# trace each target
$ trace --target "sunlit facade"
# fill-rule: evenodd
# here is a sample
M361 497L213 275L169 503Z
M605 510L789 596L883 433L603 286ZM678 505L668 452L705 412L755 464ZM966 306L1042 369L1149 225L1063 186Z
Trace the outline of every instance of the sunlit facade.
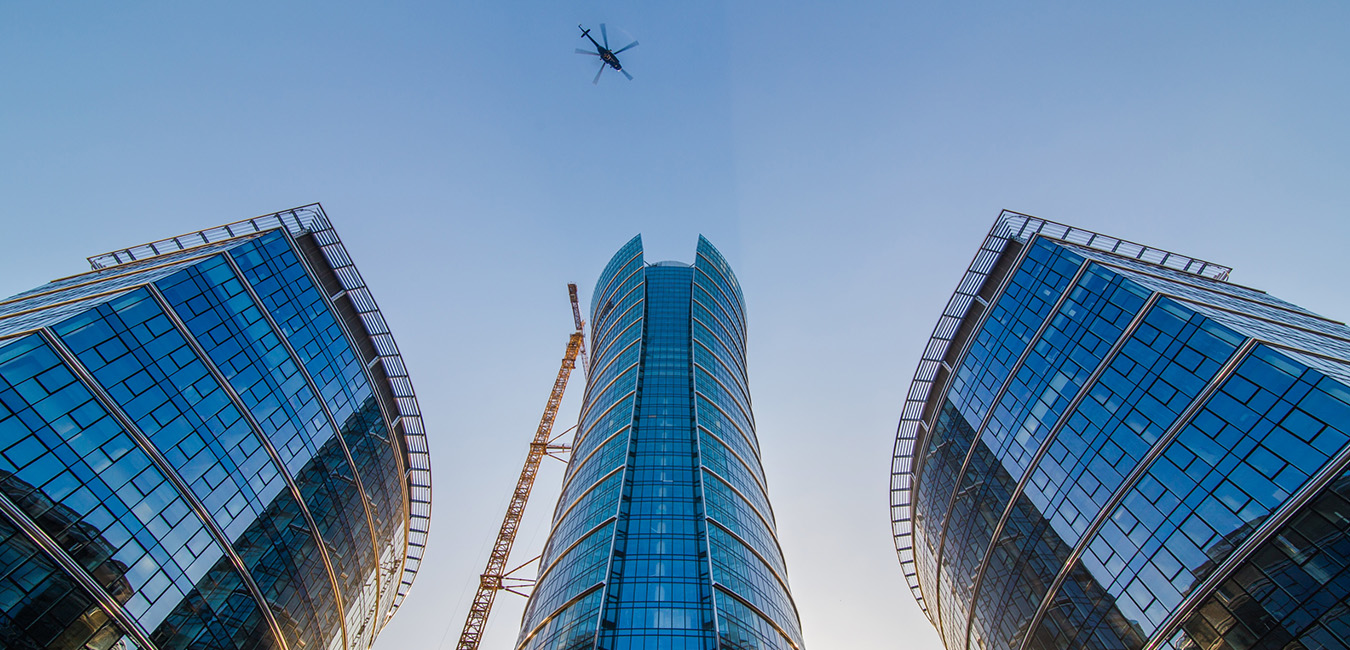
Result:
M592 355L578 431L535 588L526 611L518 644L519 649L690 650L800 650L803 646L759 456L745 371L745 308L739 285L722 255L700 236L693 266L678 262L645 263L640 236L634 238L615 255L597 281L590 314Z
M296 650L367 649L404 597L418 569L429 519L430 471L420 415L396 346L358 273L318 204L89 258L94 271L61 279L0 302L0 648Z
M1347 648L1350 640L1350 328L1261 292L1227 282L1229 268L1007 211L998 219L941 317L908 394L895 451L891 492L897 549L911 589L950 650L1143 649Z

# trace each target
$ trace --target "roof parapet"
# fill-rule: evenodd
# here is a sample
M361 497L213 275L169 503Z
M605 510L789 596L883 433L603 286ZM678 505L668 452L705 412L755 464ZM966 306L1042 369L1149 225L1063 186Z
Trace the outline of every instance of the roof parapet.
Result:
M314 203L290 209L150 242L89 257L88 261L93 270L100 270L194 248L246 235L284 227L294 234L327 228L331 227L319 203Z
M1226 281L1232 269L1229 267L1072 226L1008 210L1003 210L990 234L1026 240L1035 235L1080 245L1100 251L1153 264L1218 281Z

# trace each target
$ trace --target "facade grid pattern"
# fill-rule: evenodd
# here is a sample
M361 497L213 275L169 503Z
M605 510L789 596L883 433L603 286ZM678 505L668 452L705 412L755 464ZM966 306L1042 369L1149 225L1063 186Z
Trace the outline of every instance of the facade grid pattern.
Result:
M368 326L373 307L359 279L317 204L90 259L95 271L56 281L0 303L0 323L17 314L27 327L0 341L0 522L0 576L25 577L0 596L0 637L8 647L299 649L369 647L409 584L409 549L429 511L409 508L430 503L426 469L425 439L407 435L421 428L406 377L388 360L397 353L380 321ZM35 605L65 603L42 614ZM56 565L71 573L63 580L51 569ZM50 645L55 637L77 645Z
M1338 477L1350 463L1350 389L1345 382L1350 328L1255 290L1227 283L1227 268L1138 246L1102 245L1119 240L1006 212L996 224L940 322L908 397L897 440L892 491L897 548L913 589L950 649L1124 648L1128 650L1249 648L1258 639L1316 647L1345 647L1333 614L1347 611L1338 565L1306 564L1346 541ZM1278 571L1304 576L1304 583L1276 592L1268 586ZM1234 613L1264 612L1261 621L1246 622Z
M744 304L737 281L717 249L700 237L694 266L676 262L644 263L640 238L635 238L618 251L599 278L592 300L592 360L577 435L536 588L527 607L518 647L623 650L801 649L800 632L767 496L745 374Z

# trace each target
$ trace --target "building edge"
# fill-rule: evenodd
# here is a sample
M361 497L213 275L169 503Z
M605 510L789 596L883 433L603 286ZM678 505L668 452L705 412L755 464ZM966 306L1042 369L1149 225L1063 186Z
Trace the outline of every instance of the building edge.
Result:
M922 456L927 446L928 421L946 388L956 364L965 353L965 347L988 313L992 298L997 296L1015 264L1013 259L1025 250L1025 242L1036 236L1070 243L1217 281L1226 281L1232 271L1229 267L1122 239L1009 210L1002 210L948 301L925 347L906 394L893 449L890 489L890 511L895 548L906 581L917 604L933 624L937 623L925 600L919 580L913 544L913 516L911 500L915 479L922 471Z
M399 584L393 603L377 627L382 628L402 603L416 578L427 544L431 514L432 482L428 441L417 398L398 347L375 300L322 207L318 202L88 257L92 271L102 271L245 236L282 229L317 286L360 359L365 374L375 392L382 414L399 444L408 516L405 520L405 544Z

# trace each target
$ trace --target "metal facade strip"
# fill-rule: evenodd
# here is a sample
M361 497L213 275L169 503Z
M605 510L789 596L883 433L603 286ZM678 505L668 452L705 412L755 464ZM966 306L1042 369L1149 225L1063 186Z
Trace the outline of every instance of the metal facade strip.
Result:
M891 503L892 531L902 570L912 594L922 611L933 621L933 616L926 604L919 578L913 550L912 499L917 483L915 479L922 468L928 435L922 417L925 406L932 401L937 374L962 321L970 317L970 308L984 284L1006 251L1010 236L1001 231L1007 230L1000 219L992 228L979 248L936 324L913 376L898 425L892 459ZM982 328L991 310L985 302L985 306L974 328ZM1020 266L1029 248L1024 245L1012 267ZM968 337L957 358L963 358L973 340L973 335ZM1010 271L1003 278L998 289L1000 296L1012 276ZM950 382L940 387L939 400L944 398Z
M744 467L764 496L767 503L768 501L768 491L767 487L758 474L744 458L731 447L719 436L701 424L697 424L697 428L715 439L724 446L727 450Z
M711 523L750 551L769 571L784 592L793 608L793 614L799 618L799 614L787 582L786 576L781 575L767 559L751 544L715 518L705 517L706 521ZM707 549L710 557L711 559L711 549Z
M597 587L602 588L601 603L596 616L594 638L598 639L605 614L605 605L614 573L614 557L620 535L626 536L628 519L624 508L632 491L633 476L632 463L625 461L622 467L622 475L620 487L620 497L617 501L614 516L616 520L610 543L603 580ZM637 371L635 382L635 391L642 385L644 367L643 360L647 350L647 322L646 279L644 275L636 286L643 288L643 313L640 319L643 325L639 340L638 360L635 364ZM624 458L631 458L634 452L633 447L637 432L637 419L639 399L635 398L631 403L628 421L629 432ZM611 408L623 401L619 399Z
M538 571L535 580L536 585L540 584L567 554L583 542L590 536L606 526L616 521L616 516L611 516L585 531L574 541L566 548L558 552L557 558L552 562ZM550 539L552 534L550 530Z
M698 511L701 515L700 530L701 551L709 580L714 576L714 567L710 536L708 529L710 518L707 511L707 494L704 479L704 471L708 471L704 463L704 454L702 446L702 437L699 433L699 409L695 391L693 372L695 339L693 327L693 305L695 301L693 294L694 278L691 274L690 301L688 308L689 319L689 347L687 351L689 366L689 390L688 395L692 417L694 438L696 483ZM715 638L721 638L717 592L716 588L710 588L710 605L713 613L712 620Z
M115 621L120 629L134 638L142 650L157 650L157 646L151 642L149 635L131 615L122 608L120 603L108 595L101 585L75 560L69 556L61 546L26 516L24 512L5 495L0 492L0 515L6 518L58 565L87 592L111 619Z
M802 646L797 643L774 619L745 598L736 593L726 585L714 582L714 586L716 590L724 592L742 605L749 609L763 620L771 625L774 629L783 639L789 643L794 650L801 650Z
M639 261L637 268L642 268L641 261L644 253L639 234L623 246L609 262L601 274L599 279L604 279L608 274L609 278L604 287L600 288L598 284L591 298L593 307L603 304L602 299L607 299L610 288L618 277L620 272L635 261ZM634 253L627 258L620 261L619 256L626 247L636 244ZM597 310L593 308L591 312L593 342L594 342L598 324L596 316ZM631 276L631 272L627 275Z
M348 465L361 498L362 507L368 526L372 548L372 556L377 574L380 556L380 547L371 510L371 501L370 494L365 487L350 451L342 434L342 430L305 365L270 312L266 308L256 291L232 256L228 252L222 256L247 292L254 305L264 317L274 335L279 339L291 360L299 370L307 386L320 406ZM375 609L378 610L382 586L378 576L375 582L376 590ZM298 259L301 253L292 250Z
M724 409L713 399L695 388L695 398L701 397L711 405L724 417L725 421L732 425L746 442L749 449L755 453L755 461L762 464L759 448L753 431L748 433L742 429L728 412Z
M738 313L733 316L740 332L742 342L746 339L747 329L744 317L745 307L738 280L730 270L729 265L717 250L708 243L708 247L720 259L714 260L701 250L697 251L694 268L708 278L709 282L714 285L726 300L727 304L734 307ZM712 268L723 281L719 283L707 270L708 266ZM722 287L733 289L734 297L729 295ZM699 259L705 260L708 264L698 264Z
M530 630L528 634L523 635L515 648L524 648L542 629L546 625L551 621L559 616L563 612L597 590L605 586L606 582L600 582L584 590L560 606L537 624ZM598 635L598 617L597 620L597 630L596 635Z
M1174 300L1234 315L1246 319L1263 322L1282 328L1292 329L1316 337L1350 344L1350 336L1341 336L1308 328L1292 322L1275 319L1251 312L1240 311L1230 307L1204 302L1188 296L1170 295ZM1311 350L1300 350L1312 354L1320 354ZM1327 357L1339 361L1336 357Z
M1036 345L1042 338L1092 263L1085 259L1065 287L1016 361L1010 368L999 389L990 402L986 413L980 424L973 432L970 445L960 470L957 472L944 514L936 558L937 571L935 575L934 594L939 594L942 582L941 568L946 548L945 546L953 509L960 494L959 488L969 469L977 450L981 438L999 405L1018 373L1023 367ZM941 599L935 598L936 610L936 618L940 621L942 617ZM914 489L918 490L918 480L916 480Z
M53 302L22 310L4 313L0 313L0 320L33 314L56 308L70 305L119 294L134 290L135 286L130 287L123 287L101 292L79 296L71 299Z
M1298 309L1282 301L1272 302L1262 301L1237 293L1224 292L1207 283L1184 283L1184 285L1216 295L1225 296L1244 303L1262 306L1294 315L1298 317L1321 321L1329 324L1344 326L1345 323L1316 314ZM1122 270L1129 273L1135 273L1169 283L1183 283L1179 279L1170 277L1154 272L1132 267L1118 261L1098 260L1103 265ZM1117 258L1121 257L1107 252L1089 248L1090 253L1101 254ZM1214 280L1213 282L1231 286L1242 286L1231 283ZM1264 294L1261 290L1246 288ZM1069 243L1072 247L1087 248L1079 246ZM1174 271L1178 270L1164 267Z
M639 366L640 362L640 356L639 360L634 362L621 370L603 387L599 388L595 395L596 399L592 401L588 401L588 405L602 401L599 398L612 386L619 380L623 378L631 370ZM595 421L598 422L600 417L602 417L629 393L636 389L629 389L631 390L614 399L610 405L605 409ZM579 436L574 440L574 444L581 441L590 432L594 425L584 430L579 432ZM592 406L579 414L578 422L585 421L594 407ZM586 397L590 397L589 392Z
M725 315L727 321L735 325L736 332L727 327L728 332L733 338L739 351L744 355L747 336L745 324L740 316L730 313L726 307L718 301L711 291L707 291L706 286L712 286L728 305L735 305L739 312L743 307L739 300L734 300L728 296L719 283L701 266L695 265L696 271L707 278L707 282L700 282L696 284L712 297L717 311ZM716 314L713 310L704 305L710 314ZM722 321L721 317L717 319L718 321Z
M284 479L305 519L329 578L340 620L344 648L351 648L347 637L345 601L324 539L318 525L303 498L303 494L271 441L235 389L156 286L152 284L146 286L157 304L213 377L218 382L229 397L233 405L247 421L251 429L270 457L279 473Z
M1089 525L1064 562L1025 628L1026 632L1020 646L1020 650L1029 650L1029 643L1035 630L1053 603L1055 596L1073 568L1103 525L1129 492L1204 406L1256 347L1256 340L1248 338L1229 358L1172 424L1154 443L1117 488Z
M180 257L158 264L129 268L116 273L95 271L90 271L77 275L52 281L52 283L76 278L86 275L100 274L94 278L83 282L77 282L60 286L44 291L38 291L19 295L0 301L0 306L16 303L34 298L61 293L74 289L82 288L133 275L206 258L214 255L216 251L211 251L204 254Z
M1064 410L1029 463L1026 470L1012 492L1001 516L991 534L989 544L976 571L971 592L971 606L967 616L965 641L961 647L969 647L970 635L976 608L985 573L1002 536L1003 531L1015 508L1017 500L1023 493L1040 462L1056 440L1059 433L1099 379L1145 319L1148 313L1158 301L1160 294L1154 292L1130 321Z
M1241 543L1202 581L1193 587L1185 598L1163 622L1143 650L1157 650L1177 629L1193 611L1261 547L1335 479L1350 467L1350 444L1347 444L1278 509L1270 514L1257 530Z
M746 503L750 506L750 510L764 525L777 542L775 525L770 518L761 513L745 495L742 491L737 488L730 480L710 468L705 466L700 466L701 470L712 476L729 489Z
M613 309L598 317L592 327L592 347L609 335L610 328L619 321L621 316L631 310L632 305L616 316ZM639 281L616 301L611 301L616 305L623 304L634 291L644 287L644 282ZM619 283L620 287L632 277L643 271L645 267L638 265ZM614 319L609 317L614 314Z
M636 343L637 339L633 338L606 361L604 366L594 369L587 377L588 381L591 376L599 377L603 375L629 347ZM609 351L615 345L624 339L621 335L634 326L640 324L640 319L635 319L607 343L605 349L596 354L592 354L592 360L598 359L602 359L609 355ZM637 307L636 303L631 307Z
M722 345L729 351L733 348L724 341L722 336L717 334L711 327L696 315L693 314L691 309L691 322L700 324L718 343ZM748 374L746 368L741 364L742 360L739 355L733 355L733 361L737 362L738 367L737 372L743 376ZM697 304L707 310L707 308L697 298L693 298L692 303ZM720 330L727 331L726 326L717 320Z
M401 473L405 478L404 501L404 547L398 570L403 573L402 586L397 592L393 605L380 623L381 628L398 607L415 577L416 569L408 567L410 541L415 530L414 521L420 522L420 532L424 539L429 527L431 492L429 453L424 451L420 455L424 458L418 470L424 477L425 485L415 485L414 481L419 479L410 468L411 459L407 457L395 438L402 436L407 446L407 431L414 428L425 441L420 415L414 399L410 400L414 409L411 413L389 410L401 406L397 403L386 405L382 399L376 400L386 425L390 432L390 442ZM345 249L320 211L317 230L308 231L323 258L324 263L329 265L329 254L338 259L347 259ZM343 293L354 306L364 285L353 267L333 268L328 268L343 287ZM351 346L359 350L358 334L353 331L331 297L321 291L328 309L337 316L336 320ZM318 274L313 267L309 255L301 254L297 256L313 283L323 286ZM365 339L370 342L383 368L386 355L379 350L390 347L386 344L377 344L376 338L367 331ZM363 372L372 389L378 394L377 383L373 369L363 365ZM414 510L414 490L425 491L426 497L420 500L427 507ZM293 250L301 250L293 232L282 229ZM405 416L415 421L412 425L402 424ZM395 346L393 356L399 355ZM420 448L427 448L424 441ZM367 322L362 319L363 329Z
M586 456L575 464L578 469L583 466L611 440L620 433L629 428L629 425L624 425L596 445ZM561 489L561 494L565 494L568 487L576 475L576 472L572 472L565 475ZM573 446L574 451L576 446Z
M279 645L284 649L289 648L284 634L265 597L246 565L224 532L201 501L159 450L139 427L111 397L55 332L44 328L40 333L48 346L56 352L66 366L70 368L101 405L135 441L137 445L172 484L181 497L186 501L238 573L262 613Z
M923 400L924 404L932 403L940 406L949 392L952 376L959 368L966 355L991 314L995 302L988 303L979 316L978 321L972 325L971 335L967 337L961 348L953 359L955 366L948 368L950 374L935 396L930 392ZM911 489L916 490L926 461L925 451L929 442L927 434L915 442L913 455L917 462L911 466L911 473L914 478ZM1001 280L994 296L1002 296L1018 268L1024 263L1032 247L1032 241L1027 241L1018 253L1017 258L1011 262L1011 267ZM967 306L965 315L951 323L949 336L955 336L959 330L961 323L969 314ZM934 422L918 422L928 435L941 409L934 408ZM978 293L982 287L982 281L979 286L969 287L969 295L972 302L979 297ZM943 346L941 355L936 361L945 363L944 359L948 356L949 348ZM997 257L991 265L990 271L997 264ZM988 276L983 276L986 281ZM964 278L962 284L966 284Z
M736 405L737 409L745 419L745 421L753 427L754 423L753 415L748 404L743 404L738 397L739 390L734 391L730 388L714 373L697 361L693 361L692 364L695 368L702 371L702 374L712 380L731 400ZM759 453L758 447L757 436L753 441L757 454ZM691 353L691 360L694 358Z
M732 361L736 363L736 368L729 367L725 360L695 334L695 342L706 350L718 361L719 365L727 370L728 375L740 378L740 392L746 404L751 404L748 389L748 371L741 363L741 354L731 354ZM691 324L696 323L700 325L712 336L713 340L722 346L730 354L733 349L714 331L705 323L691 312ZM695 298L694 303L702 305Z

